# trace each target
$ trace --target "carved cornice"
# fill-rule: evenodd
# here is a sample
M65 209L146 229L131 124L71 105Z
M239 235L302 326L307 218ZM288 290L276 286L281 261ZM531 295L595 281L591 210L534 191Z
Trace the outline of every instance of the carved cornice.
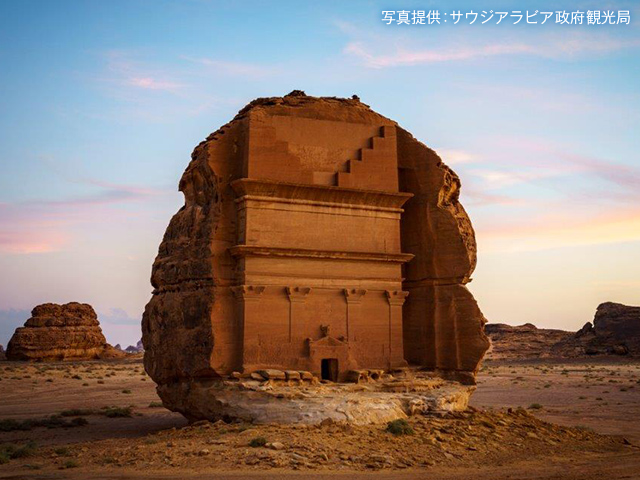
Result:
M241 245L237 245L229 248L230 254L235 257L257 256L276 257L287 257L310 258L352 261L368 261L398 263L406 263L412 259L415 255L404 253L397 253L359 252L332 251L311 249L302 249Z
M291 303L304 303L306 299L307 295L311 294L312 288L310 287L288 286L285 289Z
M405 291L395 291L385 290L386 297L390 305L395 306L402 306L405 302L405 301L409 294L409 292Z
M363 296L367 293L367 289L344 289L343 292L345 296L347 303L352 304L359 304L361 301Z
M252 301L258 301L260 298L266 287L264 286L242 285L238 286L231 287L231 291L232 291L237 300Z
M403 204L413 196L413 194L404 192L391 192L321 185L302 184L243 178L231 182L231 186L239 198L235 201L241 201L245 197L278 199L293 202L299 201L316 202L320 204L330 204L354 207L376 207L382 209L393 209L399 211Z

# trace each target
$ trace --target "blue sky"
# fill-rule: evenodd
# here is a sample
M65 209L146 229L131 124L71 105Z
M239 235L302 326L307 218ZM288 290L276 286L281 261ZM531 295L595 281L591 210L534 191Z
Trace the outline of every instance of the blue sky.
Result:
M166 224L183 202L176 185L194 146L255 97L281 95L298 88L314 95L358 96L375 110L395 120L436 151L460 174L463 184L462 200L478 232L479 264L470 287L490 321L576 329L591 319L598 303L607 300L640 305L640 139L640 9L637 2L542 2L324 1L320 2L124 1L0 1L0 340L2 344L34 305L47 301L91 303L98 310L108 338L114 343L134 343L139 335L139 317L150 295L149 272ZM630 10L630 25L555 25L553 16L545 25L517 24L507 17L500 25L462 20L456 25L384 25L381 10L478 11Z

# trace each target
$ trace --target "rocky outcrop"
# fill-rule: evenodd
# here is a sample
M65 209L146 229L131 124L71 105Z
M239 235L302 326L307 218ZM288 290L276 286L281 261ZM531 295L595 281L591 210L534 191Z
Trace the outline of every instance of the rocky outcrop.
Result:
M553 356L553 348L555 344L574 336L572 332L554 329L541 329L530 323L519 326L512 326L504 324L490 324L485 325L485 331L491 341L491 346L486 356L486 360L548 358Z
M53 361L64 360L80 360L117 357L122 355L107 343L101 330L97 316L91 305L74 302L62 305L50 303L39 305L32 310L32 316L25 323L23 327L18 327L8 344L6 355L8 360Z
M490 344L482 329L486 320L466 285L470 280L477 263L475 234L469 218L459 199L461 184L459 177L448 167L436 153L403 129L398 128L399 177L401 190L413 193L414 197L406 204L401 223L403 251L414 254L414 259L406 264L404 288L409 292L409 299L403 307L404 337L406 359L411 363L441 372L445 376L473 383L480 362Z
M607 302L598 306L592 323L588 322L575 334L554 346L553 350L554 354L565 356L596 355L617 355L640 356L640 307L630 306L611 302Z
M215 380L185 384L179 389L172 388L165 391L160 387L166 403L181 406L180 411L191 420L206 418L212 420L236 419L255 424L285 424L290 423L317 424L329 422L345 422L356 425L379 424L411 416L447 412L463 411L467 408L470 397L476 387L431 377L422 372L404 372L399 376L385 375L377 381L370 380L356 384L322 384L314 377L307 381L300 378L291 379L290 372L272 371L270 375L259 375L255 373L226 380Z
M489 342L482 329L486 321L466 286L477 263L474 230L459 200L460 180L436 154L393 121L373 111L358 99L318 98L296 91L284 97L261 98L250 103L232 120L196 147L178 186L186 201L169 223L152 269L153 295L142 318L145 365L167 407L186 414L199 410L179 392L198 391L213 395L209 382L227 378L235 372L250 373L268 369L307 371L327 379L345 379L349 370L399 368L409 363L471 385Z
M144 348L141 340L139 341L138 341L136 345L129 345L124 351L130 354L135 354L142 353L144 352Z
M595 355L640 356L640 308L609 302L598 305L593 323L588 322L577 332L549 329L540 329L531 324L519 326L511 326L503 324L487 324L484 329L492 342L486 358L490 360L508 359L557 358L571 358Z

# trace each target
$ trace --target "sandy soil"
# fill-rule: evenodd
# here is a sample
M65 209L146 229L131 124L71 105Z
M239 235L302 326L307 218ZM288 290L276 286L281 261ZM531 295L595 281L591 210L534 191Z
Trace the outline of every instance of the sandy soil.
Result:
M478 378L478 387L470 403L477 407L518 407L541 406L534 413L539 418L563 425L587 427L604 434L622 435L634 443L640 446L640 361L621 362L614 359L606 360L600 359L598 363L583 360L561 361L541 360L517 363L511 362L486 362Z
M144 373L140 361L122 362L89 362L69 364L36 364L0 363L0 426L5 419L23 420L50 416L71 409L80 409L89 424L72 428L35 428L23 431L0 431L0 444L18 446L34 440L38 447L28 457L12 459L0 466L0 478L61 478L130 479L137 478L196 479L321 478L349 476L350 480L370 477L394 479L539 478L640 478L640 412L640 363L489 363L483 368L472 404L479 410L446 417L415 417L408 420L414 434L395 436L385 431L385 426L353 427L338 425L311 427L256 426L205 422L191 426L179 415L158 407L153 383ZM131 417L106 417L104 407L131 407ZM261 437L272 445L252 448L249 442ZM67 422L76 417L61 417Z

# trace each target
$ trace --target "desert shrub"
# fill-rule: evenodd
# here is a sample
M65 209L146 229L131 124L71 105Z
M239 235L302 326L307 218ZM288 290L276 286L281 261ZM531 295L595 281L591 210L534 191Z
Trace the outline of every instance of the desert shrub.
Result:
M129 389L125 389L121 391L123 392L121 393L126 394L130 394L133 392Z
M25 458L34 455L38 446L33 441L29 441L29 442L23 445L9 444L5 444L0 447L0 456L1 458L0 463L5 463L11 459Z
M71 378L73 379L80 380L83 378L79 375L77 374L75 376L74 374Z
M412 428L409 424L405 419L399 419L388 422L386 427L386 431L392 434L397 436L402 435L412 435L414 432Z
M544 408L543 407L543 405L539 403L533 403L529 405L528 409L532 410L536 410Z
M69 421L65 420L61 415L53 415L49 417L22 420L6 419L0 420L0 431L6 432L17 431L27 431L34 428L43 427L51 429L56 428L68 428L86 425L88 423L85 418L79 421L76 419Z
M162 408L165 406L161 403L163 402L152 402L149 404L149 408Z
M60 414L61 416L66 417L84 416L89 415L95 414L95 411L91 409L79 409L75 408L77 409L71 409L63 410Z
M68 456L70 453L69 449L66 447L59 447L54 450L54 452L55 454L61 456Z
M132 415L132 411L131 407L117 407L113 406L111 407L103 407L102 412L106 417L110 418L114 418L131 417Z
M249 446L255 448L259 447L263 447L266 445L267 441L265 437L256 437L252 439L251 439L249 443Z
M579 425L575 426L575 429L578 430L585 432L594 432L593 428L583 425Z
M29 430L29 427L23 422L17 420L11 419L0 419L0 431L7 432L19 430Z
M72 468L76 468L80 465L79 464L76 460L68 460L63 464L63 468L67 469Z

